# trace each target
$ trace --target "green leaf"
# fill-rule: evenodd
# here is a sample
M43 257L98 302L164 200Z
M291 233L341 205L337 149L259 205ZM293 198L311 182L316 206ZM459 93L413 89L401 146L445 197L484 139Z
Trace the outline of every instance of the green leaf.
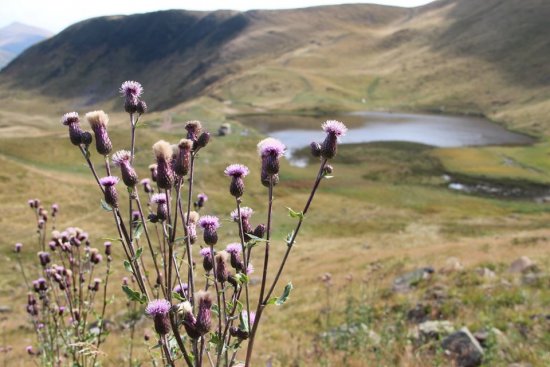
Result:
M242 273L238 273L234 275L234 277L237 281L237 282L241 284L245 284L248 283L249 279L250 278L246 275Z
M298 218L303 219L304 217L304 216L303 212L297 212L292 209L289 207L287 207L287 208L289 212L289 216L293 218Z
M112 211L112 207L108 204L106 203L104 199L101 199L101 206L103 210L108 211Z
M180 295L180 294L176 292L172 292L172 297L176 299L181 302L187 301L186 300L186 299Z
M133 238L138 239L139 239L141 235L143 232L143 223L140 221L138 221L134 223L136 223L136 227L134 229L133 234Z
M248 324L248 313L246 312L241 312L239 316L240 322L239 329L240 329L247 332L249 331Z
M247 232L247 236L251 238L252 240L260 242L267 242L267 240L256 236L252 234L248 233Z
M294 229L292 232L288 233L285 241L289 247L295 244L295 240L293 243L294 232L295 234Z
M174 239L174 243L177 243L181 241L185 241L186 240L186 236L180 236L182 237L178 237Z
M283 305L288 299L293 288L293 286L291 282L289 282L285 287L283 291L283 293L279 298L275 297L271 299L266 303L268 304L274 304L278 306Z
M122 285L122 289L125 293L130 301L134 301L142 303L142 304L145 303L146 297L139 292L132 289L126 285Z
M219 308L217 304L213 304L211 308L211 312L217 316L219 316Z
M124 263L124 268L129 272L133 274L133 270L131 265L129 261L128 260L124 260L123 265Z
M143 248L141 247L137 249L136 252L135 256L132 258L132 262L134 262L140 258L143 252Z

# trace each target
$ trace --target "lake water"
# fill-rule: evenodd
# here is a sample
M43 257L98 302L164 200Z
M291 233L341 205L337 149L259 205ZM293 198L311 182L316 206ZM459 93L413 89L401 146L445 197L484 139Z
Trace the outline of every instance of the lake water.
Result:
M355 112L349 114L337 116L330 116L330 119L337 119L346 123L349 129L347 134L341 138L341 144L361 143L387 141L402 141L426 144L438 147L454 147L496 145L521 145L534 143L534 139L525 135L512 132L497 124L483 118L466 116L451 116L432 114L393 113L387 112ZM268 135L280 140L288 147L288 158L292 158L292 152L309 145L311 141L323 142L325 134L320 128L320 124L328 118L321 117L280 115L278 116L248 116L241 119L245 124L253 127ZM303 165L301 161L293 161L297 165Z

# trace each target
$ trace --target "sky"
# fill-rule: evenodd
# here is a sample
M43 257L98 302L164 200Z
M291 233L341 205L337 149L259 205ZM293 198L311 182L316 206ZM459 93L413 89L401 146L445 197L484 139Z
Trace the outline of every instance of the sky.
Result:
M267 0L263 1L241 0L232 1L214 0L189 1L185 0L89 0L85 1L77 0L1 0L0 23L0 28L15 22L19 22L45 29L57 33L72 24L82 20L98 16L141 13L159 10L173 9L204 10L230 9L243 11L253 9L273 9L292 8L347 3L373 3L409 7L419 6L428 3L434 0L376 0L364 1L350 0L346 1L332 0Z

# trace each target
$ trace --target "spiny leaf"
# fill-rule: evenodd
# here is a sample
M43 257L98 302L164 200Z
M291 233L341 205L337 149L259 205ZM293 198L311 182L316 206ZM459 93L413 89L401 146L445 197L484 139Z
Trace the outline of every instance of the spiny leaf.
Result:
M289 282L285 287L281 296L277 298L278 297L274 297L270 299L267 303L268 304L274 304L278 306L283 305L288 299L293 288L293 286L291 282Z
M129 300L138 302L143 303L145 302L145 297L140 292L136 291L135 291L128 286L123 284L122 288Z
M297 212L292 209L289 207L287 207L289 214L290 217L294 218L298 218L303 219L304 217L304 216L303 212Z
M106 211L112 211L112 207L108 204L104 201L106 200L101 199L101 201L100 201L102 209Z
M124 263L124 268L129 272L133 274L133 270L129 261L128 260L124 260L123 265Z

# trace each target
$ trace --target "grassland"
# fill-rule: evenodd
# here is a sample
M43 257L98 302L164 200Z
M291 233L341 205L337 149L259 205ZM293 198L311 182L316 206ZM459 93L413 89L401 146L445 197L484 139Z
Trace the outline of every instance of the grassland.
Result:
M403 314L429 290L430 282L404 297L388 291L395 276L420 266L442 267L449 256L458 257L465 266L464 272L449 276L437 275L436 281L457 290L453 299L462 306L442 314L458 324L476 328L489 325L501 325L498 320L509 319L511 324L503 330L512 341L525 344L523 353L504 351L488 361L509 362L522 360L543 367L548 347L547 334L538 332L542 321L528 321L548 306L548 295L543 283L526 289L503 270L515 258L525 255L537 261L543 272L548 271L548 247L550 211L546 205L529 201L492 199L460 194L448 190L441 176L462 156L467 163L469 154L505 154L520 162L528 162L541 172L539 177L517 174L515 166L500 167L503 176L543 182L547 171L544 142L532 148L487 148L456 150L437 150L422 145L402 143L376 143L343 146L334 162L335 178L323 182L281 284L293 280L295 290L288 305L269 311L255 363L260 366L270 359L274 366L296 366L318 365L346 357L350 366L365 366L381 358L385 365L419 366L446 362L441 355L422 349L413 349L406 336L388 331L391 325L403 325ZM26 199L37 196L47 205L55 201L61 205L60 227L77 224L89 232L94 246L101 247L102 239L114 233L109 216L100 208L98 193L76 149L70 145L63 127L51 118L39 117L27 120L23 114L11 113L21 124L21 132L1 136L0 153L2 169L0 176L1 209L0 228L1 255L6 265L1 270L0 305L9 305L13 311L2 321L3 339L15 349L3 355L7 365L33 364L22 348L34 341L24 313L25 293L11 252L13 244L19 241L25 244L25 260L29 265L34 261L32 212L26 207ZM244 203L256 209L255 220L265 217L265 190L256 183L259 177L255 145L261 136L251 130L247 136L239 134L244 128L233 120L235 133L227 137L215 138L201 156L197 177L197 190L209 194L207 212L226 217L231 209L231 200L224 187L223 169L228 163L241 162L252 168ZM139 130L137 157L139 174L145 178L152 157L149 146L160 137L175 142L183 135L183 120L200 117L212 132L224 118L203 101L188 105L182 111L174 110L147 116L145 128ZM345 303L350 295L373 313L369 326L392 341L389 348L363 350L360 355L340 350L334 355L317 352L320 347L318 335L346 321L345 315L363 311ZM275 201L275 256L281 256L284 249L284 237L294 222L287 215L285 207L300 208L307 196L315 171L313 160L307 168L296 168L284 163ZM123 274L120 251L116 251L112 291L116 298L108 316L116 325L107 344L103 360L105 365L121 365L127 357L130 331L121 329L125 316L125 299L118 285ZM479 266L489 266L500 271L499 275L513 283L515 288L497 296L495 313L491 313L490 303L482 304L479 283L472 271ZM332 314L330 322L325 322L325 299L318 296L326 288L318 279L325 271L332 274L335 289L341 289L330 305ZM127 147L128 138L124 114L113 114L111 134L116 147ZM150 321L144 319L138 323L136 346L141 345L143 332L151 329ZM236 235L236 229L225 223L221 233L224 243ZM374 283L360 280L371 275L373 264L381 267ZM528 324L529 342L516 330L520 322ZM475 278L459 288L456 284L462 277ZM509 293L512 301L497 301ZM24 129L25 125L36 126L36 130ZM348 273L353 275L353 281L345 280ZM394 314L391 307L399 307L400 311ZM495 160L489 155L488 164Z

